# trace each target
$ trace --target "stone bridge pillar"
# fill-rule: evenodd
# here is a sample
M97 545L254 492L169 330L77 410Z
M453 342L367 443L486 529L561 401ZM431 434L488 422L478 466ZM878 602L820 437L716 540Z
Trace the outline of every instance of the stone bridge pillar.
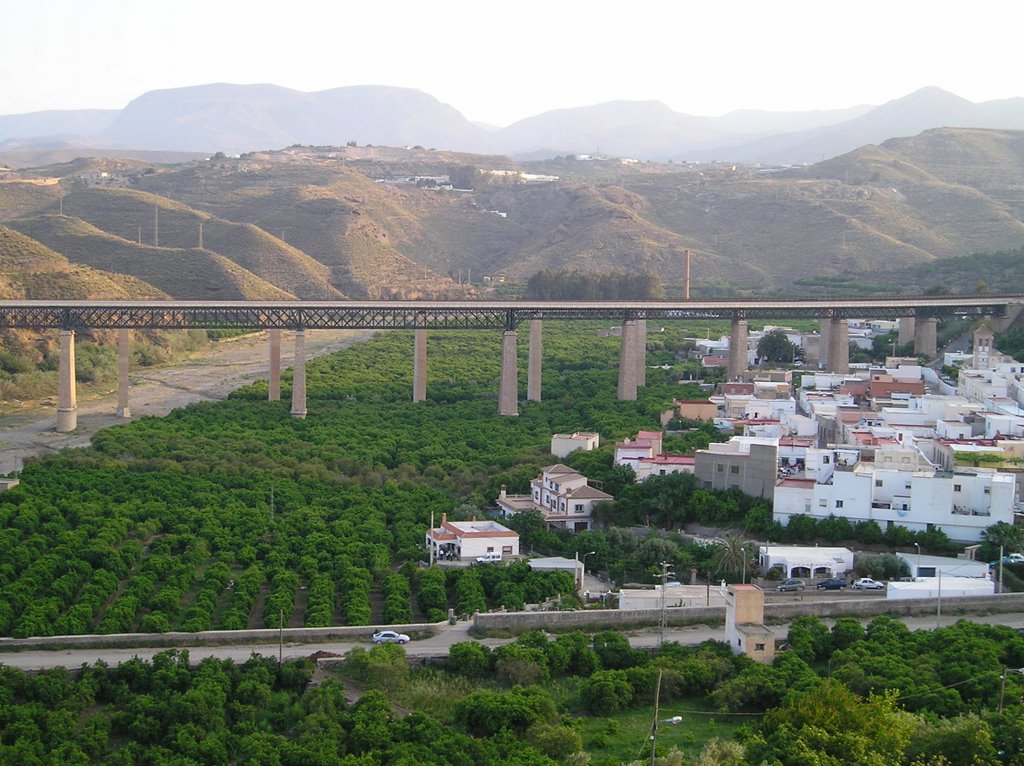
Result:
M734 381L740 378L747 372L748 334L748 325L746 319L734 318L731 327L727 375L728 381Z
M538 319L531 319L530 324L528 366L527 401L542 401L542 321Z
M268 331L269 339L269 369L268 392L268 401L279 401L281 394L280 386L281 380L281 330L277 328L273 328Z
M819 338L818 363L824 369L828 369L829 361L829 351L831 320L830 315L819 319Z
M117 340L118 354L118 399L117 416L123 418L131 418L129 402L129 369L130 353L129 332L128 328L119 328Z
M646 353L647 331L647 319L638 319L636 323L636 341L635 345L636 351L637 373L637 386L642 387L646 385Z
M914 353L931 358L937 354L937 318L923 317L917 320L914 339Z
M414 334L413 403L426 401L427 354L427 337L425 328L415 328Z
M617 398L621 401L635 401L637 397L637 331L636 320L629 319L623 322L621 333L620 356Z
M848 320L838 317L832 317L829 330L828 367L829 372L840 374L849 374L849 347Z
M503 335L502 344L501 370L499 388L499 414L506 416L518 416L517 343L517 332L513 330L506 330Z
M904 346L914 341L916 332L916 322L915 317L903 317L899 318L898 336L897 340L898 346Z
M71 432L77 427L77 397L75 375L75 361L74 338L75 334L73 330L61 330L59 336L58 394L56 432Z
M305 357L304 352L304 330L300 328L295 331L295 355L293 367L292 395L291 416L305 420L307 414Z

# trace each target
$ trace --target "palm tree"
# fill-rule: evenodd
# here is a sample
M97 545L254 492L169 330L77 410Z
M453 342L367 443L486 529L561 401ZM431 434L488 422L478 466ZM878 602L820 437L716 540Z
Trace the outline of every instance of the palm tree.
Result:
M711 558L711 562L716 574L725 575L731 580L741 579L745 581L747 570L752 571L756 562L754 544L738 535L728 535L716 542Z

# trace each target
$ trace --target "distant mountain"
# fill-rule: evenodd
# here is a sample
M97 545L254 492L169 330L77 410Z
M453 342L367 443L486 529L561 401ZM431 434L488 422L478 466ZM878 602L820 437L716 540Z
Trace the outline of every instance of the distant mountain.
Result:
M712 161L777 164L807 164L848 152L861 146L938 127L1024 128L1024 97L976 104L937 88L926 88L878 107L862 105L839 110L795 112L736 111L716 118L681 114L656 101L619 101L547 112L499 129L469 122L456 109L414 89L367 85L307 93L272 85L212 84L147 92L119 111L91 110L40 113L0 117L0 161L9 151L78 150L81 154L107 152L112 148L233 154L298 145L358 145L411 146L535 159L582 154L653 160Z
M5 142L14 139L39 138L59 135L72 136L97 136L111 126L122 110L53 110L17 115L0 115L0 140Z
M349 141L397 146L417 144L477 152L486 149L485 132L467 121L458 111L417 90L379 86L360 86L305 93L273 85L210 85L150 92L130 102L109 128L99 134L104 140L132 147L234 153L299 144L343 145Z
M998 129L1024 129L1024 98L997 101L975 104L938 88L929 87L892 101L851 119L832 125L766 137L730 146L720 146L713 151L697 151L686 156L693 160L724 160L778 164L807 164L830 158L869 144L879 144L891 138L915 135L928 129L942 127L972 127Z

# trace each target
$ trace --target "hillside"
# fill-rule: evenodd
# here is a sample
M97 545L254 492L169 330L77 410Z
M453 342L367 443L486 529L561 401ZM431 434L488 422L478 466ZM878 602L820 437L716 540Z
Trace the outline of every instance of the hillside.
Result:
M108 233L150 244L158 243L161 247L181 249L200 248L200 235L204 249L228 259L241 268L299 298L313 300L335 300L344 296L328 282L330 270L307 255L255 226L222 220L159 196L126 189L89 188L68 194L63 201L64 212L77 217Z
M1024 132L942 128L860 149L805 168L757 168L718 163L695 165L571 159L523 163L495 156L380 147L303 147L159 167L136 161L93 160L33 169L0 186L0 219L75 261L103 269L121 269L178 297L286 295L309 299L471 297L484 281L524 282L538 270L649 270L661 275L670 296L680 294L685 248L694 252L693 295L720 295L738 292L804 292L814 280L870 281L870 276L977 253L1017 250L1024 242ZM470 169L472 190L434 188L457 168ZM97 172L107 175L126 189L96 186ZM980 278L998 289L1000 274L984 274Z
M129 275L150 284L177 299L211 300L216 299L233 300L290 299L294 296L251 274L222 256L206 250L160 247L144 245L103 232L85 221L68 216L41 215L9 221L7 225L67 257L69 261L105 271Z
M0 226L0 297L6 300L58 299L63 300L117 300L166 299L167 295L136 278L122 274L100 271L87 266L72 264L63 256L47 248L35 240L7 227Z

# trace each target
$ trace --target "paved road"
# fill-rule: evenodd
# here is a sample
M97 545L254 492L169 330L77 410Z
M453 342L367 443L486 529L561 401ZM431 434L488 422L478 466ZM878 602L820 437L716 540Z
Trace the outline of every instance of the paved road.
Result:
M27 670L36 670L61 666L75 668L101 660L112 666L136 657L148 659L167 648L90 648L59 650L35 650L0 653L0 664ZM454 626L445 626L436 635L409 643L404 647L409 657L433 657L446 655L451 644L474 639L468 634L472 622L461 622ZM277 658L279 649L277 644L252 643L227 646L188 647L191 661L196 662L207 657L244 662L254 653ZM280 648L283 659L307 657L317 652L341 655L357 646L369 648L368 640L363 641L287 642ZM671 627L666 630L665 640L693 646L706 640L721 640L725 637L722 627L697 626ZM961 615L943 616L939 622L945 627L965 618L979 623L1004 625L1024 630L1024 613L966 616ZM625 632L634 647L648 648L657 646L661 637L656 627ZM936 628L936 616L903 617L903 622L912 630ZM507 638L485 638L479 642L494 648L514 639ZM770 626L777 639L785 637L788 631L788 623ZM825 619L827 625L833 621Z

